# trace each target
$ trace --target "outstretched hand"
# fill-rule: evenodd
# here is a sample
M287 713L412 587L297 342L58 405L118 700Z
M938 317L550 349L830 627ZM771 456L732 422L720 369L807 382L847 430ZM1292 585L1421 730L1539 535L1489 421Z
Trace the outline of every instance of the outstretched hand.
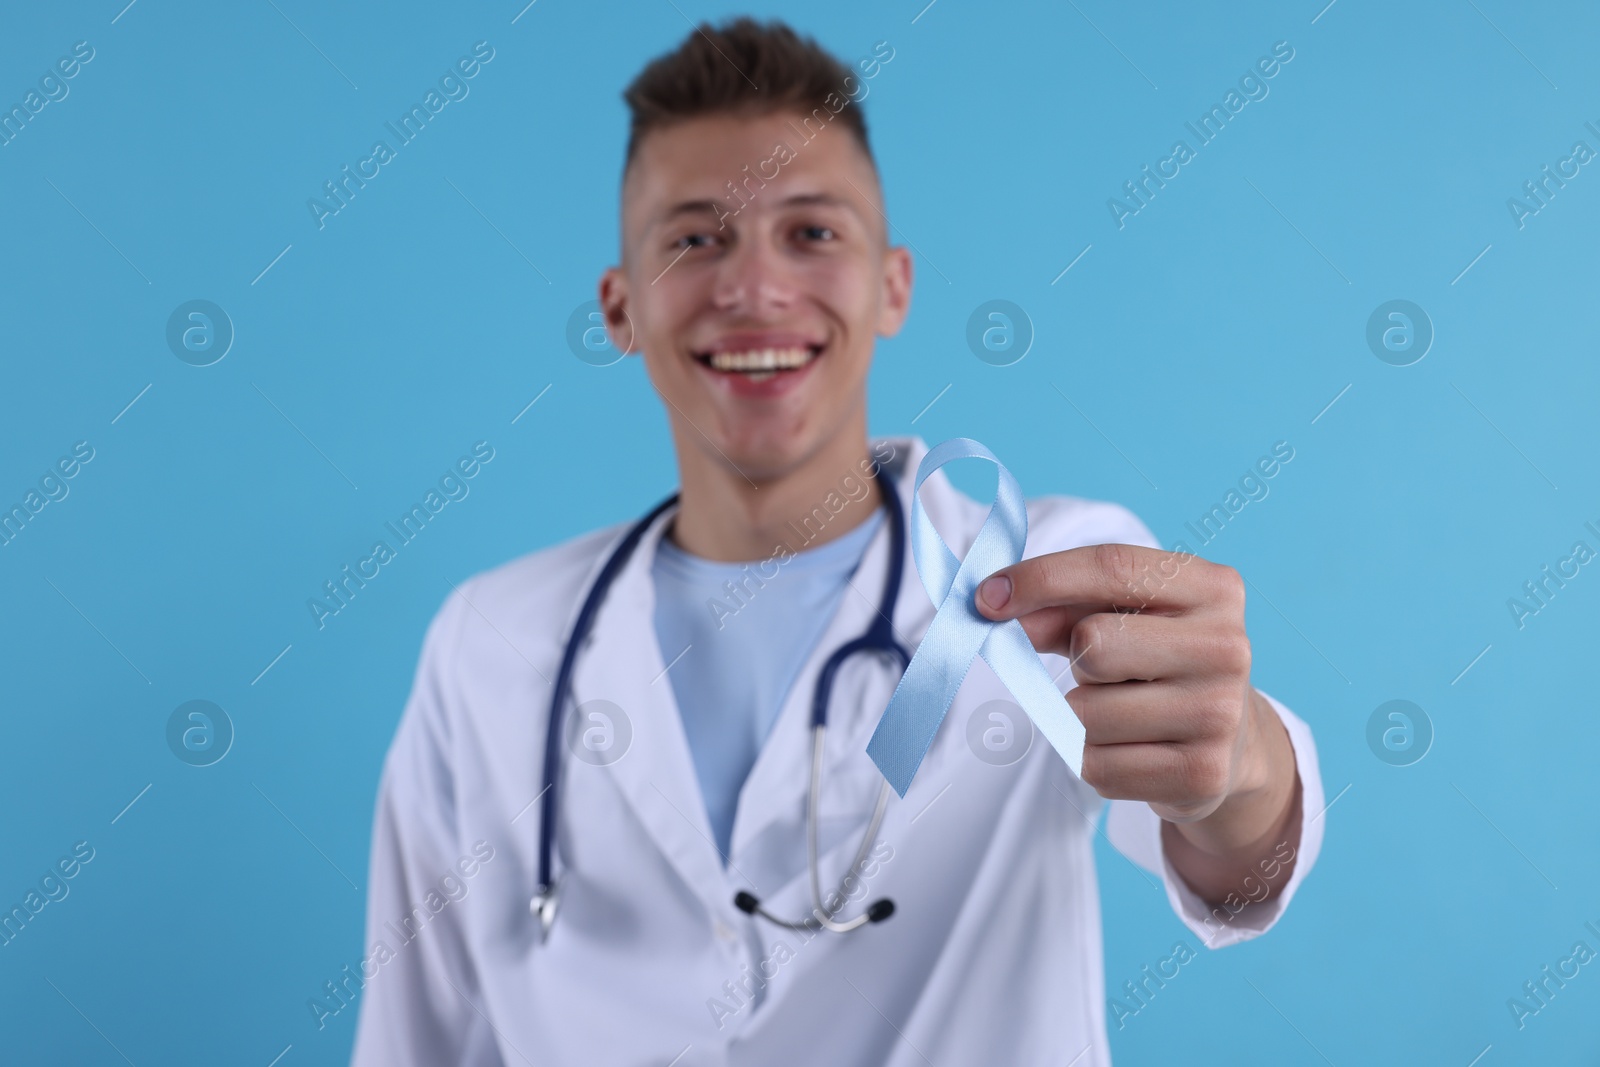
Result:
M1077 685L1065 697L1086 730L1082 779L1106 798L1146 801L1161 818L1178 825L1184 837L1220 870L1183 871L1201 894L1214 873L1226 892L1226 872L1285 831L1298 816L1298 783L1292 747L1278 714L1250 684L1251 648L1245 629L1245 582L1236 570L1188 554L1123 544L1100 544L1028 558L994 573L979 586L975 603L981 615L994 620L1018 619L1036 649L1068 657Z

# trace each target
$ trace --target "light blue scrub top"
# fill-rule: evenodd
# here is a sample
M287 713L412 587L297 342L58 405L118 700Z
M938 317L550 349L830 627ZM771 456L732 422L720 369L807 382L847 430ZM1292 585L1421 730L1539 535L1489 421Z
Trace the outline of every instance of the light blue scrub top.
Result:
M726 864L739 793L801 669L832 618L870 540L884 519L881 507L871 517L841 537L790 556L748 563L716 562L692 555L662 537L654 559L655 630L680 714L716 844Z

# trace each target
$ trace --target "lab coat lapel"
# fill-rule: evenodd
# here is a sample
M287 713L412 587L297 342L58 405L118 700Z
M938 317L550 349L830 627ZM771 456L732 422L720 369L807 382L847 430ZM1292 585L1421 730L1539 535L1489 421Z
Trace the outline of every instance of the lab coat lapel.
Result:
M654 586L651 569L657 545L676 508L659 518L642 539L597 614L589 644L579 655L573 679L573 702L566 711L570 718L587 700L607 700L621 708L632 731L627 750L619 759L595 770L609 773L644 827L687 886L715 912L722 909L725 876L711 830L654 625ZM569 767L573 759L570 750L562 754Z
M874 789L881 778L864 751L899 680L899 667L881 666L864 685L865 673L840 673L829 718L827 768L840 767L860 758L874 769ZM904 517L906 543L898 599L891 612L895 636L910 654L915 652L937 611L922 584L909 542L913 521L913 488L917 468L928 448L920 437L889 439L900 458L896 483ZM831 629L816 666L835 648L863 632L879 608L890 555L887 522L866 553ZM957 555L964 555L981 525L985 512L952 486L941 469L925 480L921 494L925 513ZM807 675L804 713L809 716L812 675ZM870 661L866 656L851 658L857 670Z
M810 772L812 702L820 666L837 648L864 632L879 609L891 553L887 520L869 544L832 620L800 673L741 794L731 845L736 865L742 849L780 819L802 820ZM829 708L822 802L823 818L856 815L864 825L883 779L864 751L899 678L898 663L863 654L851 657L836 678ZM923 486L924 509L955 552L965 552L983 517L938 471ZM896 636L909 652L915 652L936 611L922 586L908 542L905 549L898 600L891 612ZM921 438L888 438L895 449L896 486L909 538L912 520L912 491L916 469L927 449ZM848 848L856 848L856 838L847 834Z

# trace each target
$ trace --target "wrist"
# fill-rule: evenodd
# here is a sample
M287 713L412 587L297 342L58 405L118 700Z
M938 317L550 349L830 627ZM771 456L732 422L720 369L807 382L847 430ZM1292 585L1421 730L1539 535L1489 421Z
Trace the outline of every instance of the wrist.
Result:
M1263 847L1270 849L1283 835L1297 809L1299 781L1293 747L1283 723L1267 699L1252 687L1249 694L1249 718L1235 786L1221 804L1205 818L1188 822L1173 822L1177 831L1196 848L1220 860L1249 857Z

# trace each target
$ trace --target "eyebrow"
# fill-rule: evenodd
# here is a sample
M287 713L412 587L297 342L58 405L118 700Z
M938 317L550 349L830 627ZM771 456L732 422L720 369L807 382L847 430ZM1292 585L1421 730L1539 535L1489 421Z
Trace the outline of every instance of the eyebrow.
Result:
M856 205L851 200L828 193L796 194L786 198L781 202L782 206L791 206L795 205L806 206L810 205L833 206L854 210Z
M655 220L655 224L659 225L685 215L708 213L714 215L719 214L719 203L709 198L678 203L664 212Z
M716 218L725 213L735 213L738 209L723 201L711 199L697 199L681 202L674 205L659 215L652 225L661 226L687 215L709 214ZM866 218L851 199L824 192L793 194L777 202L779 207L803 206L815 206L838 207L850 211L862 219Z

